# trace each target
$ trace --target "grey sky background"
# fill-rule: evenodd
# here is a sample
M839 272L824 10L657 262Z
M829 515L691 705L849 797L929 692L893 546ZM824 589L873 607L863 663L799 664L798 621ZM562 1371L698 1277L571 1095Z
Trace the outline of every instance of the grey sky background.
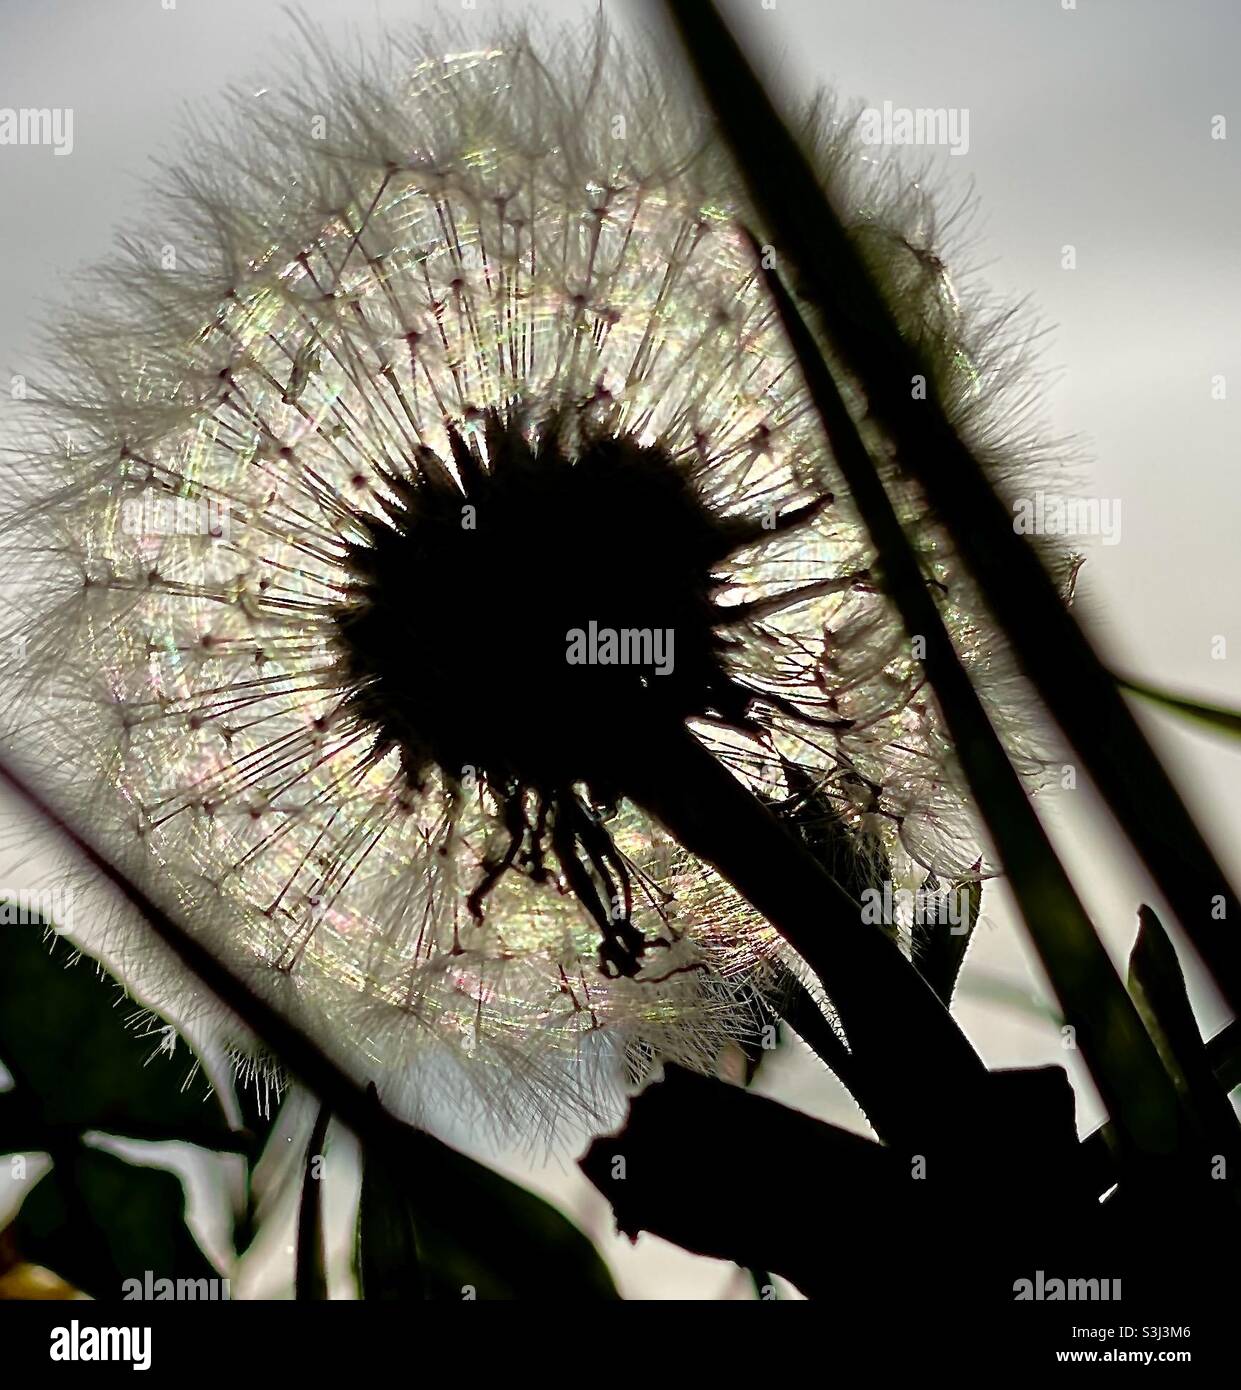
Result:
M1042 327L1040 404L1052 434L1075 436L1080 463L1071 492L1122 501L1121 543L1090 544L1078 591L1081 615L1115 664L1152 681L1241 707L1241 626L1237 604L1241 371L1241 108L1241 7L1227 0L1081 0L1067 11L1061 0L774 0L734 0L725 7L788 94L830 84L844 101L969 110L969 152L959 157L930 152L927 182L949 206L970 189L976 206L956 244L987 290L1025 301ZM175 152L175 114L235 83L273 84L297 38L290 18L274 0L93 0L0 0L0 107L73 107L73 154L0 145L0 381L29 370L33 332L68 273L107 252L117 225L135 218L151 156ZM968 961L960 1016L988 1061L1002 1066L1067 1060L1052 1026L1022 1004L1038 987L1002 886L983 899L987 923ZM505 1168L560 1200L602 1242L627 1294L637 1297L748 1296L731 1267L689 1257L647 1237L636 1248L609 1236L610 1214L572 1169L571 1154L549 1163L504 1153ZM1118 954L1128 949L1137 905L1150 891L1102 821L1089 789L1083 787L1039 802L1093 912ZM1241 758L1234 746L1152 714L1147 721L1236 882L1240 877ZM845 1097L811 1061L780 1056L762 1083L770 1094L840 1123L859 1122ZM418 0L308 0L303 10L332 34L435 18ZM494 0L442 5L439 12L484 40L499 8ZM593 5L566 1L502 9L554 18L588 13ZM646 6L609 0L602 7L622 25ZM1098 1123L1096 1099L1081 1087L1079 1126ZM1214 999L1201 997L1202 1020L1211 1031L1225 1021ZM1064 245L1076 247L1077 269L1061 268ZM1223 376L1228 398L1212 399L1212 378ZM1226 118L1227 139L1212 139L1212 120ZM0 390L0 437L12 405ZM1216 636L1228 643L1224 660L1211 655Z

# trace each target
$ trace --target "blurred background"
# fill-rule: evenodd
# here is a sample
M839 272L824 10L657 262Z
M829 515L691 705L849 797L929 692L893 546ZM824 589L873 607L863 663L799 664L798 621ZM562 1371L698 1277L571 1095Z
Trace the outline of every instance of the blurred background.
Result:
M1241 517L1238 408L1241 392L1241 110L1236 106L1241 10L1228 0L914 0L732 0L721 7L790 104L826 83L846 106L949 109L968 113L968 143L906 151L906 164L951 208L968 207L945 228L945 258L963 292L1025 302L1038 342L1037 406L1051 437L1073 439L1078 463L1065 492L1120 502L1119 542L1073 541L1087 556L1076 591L1079 614L1118 671L1234 708L1241 704L1238 521ZM117 226L139 217L152 158L176 155L178 111L210 101L227 84L254 91L275 84L298 37L288 11L275 0L7 0L0 12L0 108L72 107L72 152L61 158L48 147L0 145L0 383L33 373L33 335L70 273L107 252ZM574 1166L589 1136L567 1133L557 1150L503 1147L460 1129L446 1113L439 1135L553 1200L597 1242L627 1298L753 1298L750 1279L734 1266L696 1258L648 1235L634 1244L613 1234L610 1208ZM1077 1088L1079 1131L1100 1123L1099 1105L1072 1052L1067 1054L1002 883L989 883L954 1009L990 1066L1066 1064ZM1073 790L1049 790L1038 802L1060 851L1119 960L1131 944L1139 901L1162 907L1117 840L1081 776ZM1241 878L1241 849L1232 830L1241 809L1239 746L1144 708L1140 713L1234 881ZM476 0L432 8L415 0L309 0L300 9L330 35L378 38L385 27L445 19L484 44L499 12L557 22L592 14L585 0L525 5ZM816 1116L861 1129L865 1122L832 1077L794 1041L763 1063L756 1089ZM357 1199L356 1154L349 1135L336 1131L327 1163L332 1293L351 1297L347 1269L350 1218ZM293 1199L232 1294L288 1297L291 1279ZM192 1224L210 1253L228 1238L217 1172L189 1170ZM17 882L30 850L15 829L4 834L4 881ZM605 0L601 7L621 31L649 14L642 4ZM1219 1003L1199 982L1195 1001L1208 1034L1226 1021ZM19 1184L0 1173L0 1228L38 1169ZM0 445L15 404L0 389ZM282 1117L291 1134L309 1122L305 1112ZM175 1153L147 1157L187 1167Z

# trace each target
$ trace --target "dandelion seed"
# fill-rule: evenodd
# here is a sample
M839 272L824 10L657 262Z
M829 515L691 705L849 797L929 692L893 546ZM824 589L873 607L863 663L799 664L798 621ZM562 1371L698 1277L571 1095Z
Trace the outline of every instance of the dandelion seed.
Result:
M869 544L840 488L749 252L741 192L698 115L667 88L654 61L620 61L607 34L541 51L520 33L445 59L425 40L353 66L322 57L289 96L266 92L221 133L196 130L197 160L168 175L158 238L177 249L172 270L133 238L66 329L42 398L48 425L11 507L19 554L41 596L13 724L66 760L62 782L81 813L238 969L366 1075L476 1091L493 1117L596 1105L609 1080L655 1056L709 1069L727 1042L758 1026L736 1003L781 947L771 927L633 800L630 772L648 734L686 723L747 786L770 798L792 794L791 766L885 851L949 875L977 859L947 750L916 659L874 580ZM925 207L904 186L859 226L946 371L942 388L969 409L985 373L940 262L923 249ZM969 658L1001 669L941 538L909 497L901 500ZM666 665L568 661L568 633L674 634ZM851 148L845 125L826 119L820 136L825 177L882 186ZM212 525L156 534L132 523L145 496L192 501Z

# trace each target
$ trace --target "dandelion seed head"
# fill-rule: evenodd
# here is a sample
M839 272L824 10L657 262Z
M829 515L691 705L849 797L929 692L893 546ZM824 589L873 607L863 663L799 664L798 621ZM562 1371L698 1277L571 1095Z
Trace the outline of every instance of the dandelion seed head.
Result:
M239 970L368 1078L470 1094L493 1119L597 1106L630 1061L648 1055L709 1069L726 1043L759 1026L738 1001L779 951L770 927L624 797L623 748L648 717L687 720L744 781L778 799L795 763L836 803L843 821L915 864L958 873L978 858L951 757L917 662L873 575L874 557L840 484L752 259L743 194L703 120L649 55L637 62L602 31L539 45L521 33L443 58L434 40L392 41L367 58L310 60L295 86L247 100L229 122L192 129L194 158L164 174L158 224L174 265L133 235L66 326L43 385L44 416L8 510L31 591L28 660L9 724L37 741L81 815ZM878 182L829 112L816 136L823 173L859 208L857 232L943 369L938 386L967 422L989 376L940 262L924 252L921 197ZM675 629L678 661L666 678L620 667L567 667L564 634L591 619L618 629ZM1004 664L919 497L899 495L966 656L979 670ZM575 890L582 875L620 925L612 933Z

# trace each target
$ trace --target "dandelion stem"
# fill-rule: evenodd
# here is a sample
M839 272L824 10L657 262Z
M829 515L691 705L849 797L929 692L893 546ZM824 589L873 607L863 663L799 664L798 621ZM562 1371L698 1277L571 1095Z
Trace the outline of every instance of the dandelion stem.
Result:
M917 971L883 932L862 922L859 909L799 840L683 726L669 733L647 732L630 762L626 794L664 826L685 848L716 868L771 923L818 974L840 1018L850 1049L864 1061L868 1084L858 1099L879 1134L890 1143L918 1145L980 1123L978 1104L987 1073L979 1056Z

